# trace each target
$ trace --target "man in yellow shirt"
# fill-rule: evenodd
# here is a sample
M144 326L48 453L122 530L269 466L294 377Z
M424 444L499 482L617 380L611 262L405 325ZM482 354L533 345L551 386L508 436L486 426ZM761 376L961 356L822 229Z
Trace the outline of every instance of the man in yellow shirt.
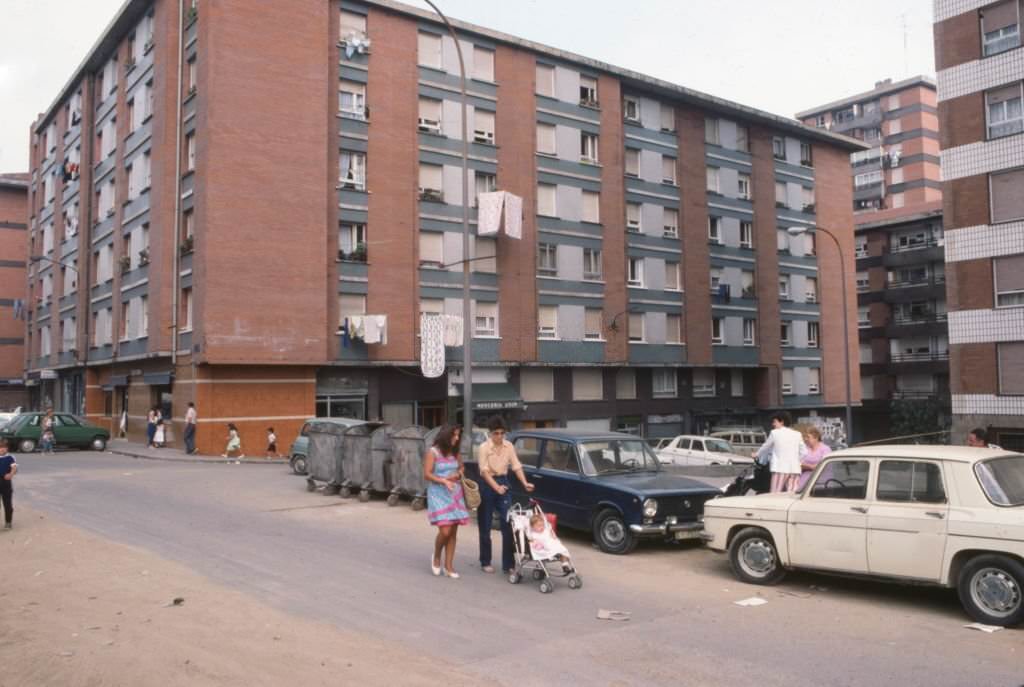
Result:
M484 572L495 572L492 565L491 526L495 510L499 514L502 537L502 571L507 574L514 568L514 549L512 529L506 517L511 504L510 486L508 474L511 469L527 492L532 492L535 486L527 480L513 444L505 439L507 429L502 419L496 416L488 424L490 440L479 447L478 460L482 481L480 485L481 503L477 513L479 530L480 564Z

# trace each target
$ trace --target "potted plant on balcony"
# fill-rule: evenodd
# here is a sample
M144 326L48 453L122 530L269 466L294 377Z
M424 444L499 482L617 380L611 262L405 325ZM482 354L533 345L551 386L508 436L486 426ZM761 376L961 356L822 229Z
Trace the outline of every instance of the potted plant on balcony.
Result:
M131 268L131 259L129 255L119 257L119 261L122 273L128 272Z
M150 254L148 248L139 251L139 266L149 265L150 260Z
M194 250L194 236L189 235L185 237L180 246L180 252L182 255L190 253Z

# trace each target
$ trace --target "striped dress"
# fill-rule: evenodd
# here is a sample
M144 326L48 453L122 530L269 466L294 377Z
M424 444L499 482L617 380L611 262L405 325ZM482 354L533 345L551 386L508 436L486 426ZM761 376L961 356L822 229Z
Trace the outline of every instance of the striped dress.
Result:
M469 523L469 513L466 507L461 481L456 483L454 490L450 491L447 486L433 482L429 482L427 488L427 507L429 522L433 525L445 526L454 524L465 525ZM458 473L459 465L456 456L445 456L435 447L431 447L434 458L433 476L441 478L448 478Z

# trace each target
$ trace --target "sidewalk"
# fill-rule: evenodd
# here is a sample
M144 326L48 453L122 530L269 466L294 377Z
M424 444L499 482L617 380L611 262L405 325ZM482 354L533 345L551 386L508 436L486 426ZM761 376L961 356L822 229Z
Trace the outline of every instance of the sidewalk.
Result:
M125 439L111 439L107 445L107 452L139 459L156 460L175 462L219 464L257 464L280 465L289 463L288 458L269 459L257 456L238 459L199 454L189 455L185 454L183 450L176 448L157 448L151 449L140 443L129 441Z

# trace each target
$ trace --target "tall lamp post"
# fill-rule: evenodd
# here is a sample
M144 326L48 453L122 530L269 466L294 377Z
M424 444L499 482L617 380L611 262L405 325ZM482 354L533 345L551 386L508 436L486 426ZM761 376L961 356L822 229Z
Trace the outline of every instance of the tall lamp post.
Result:
M472 456L473 421L472 390L472 345L474 329L472 318L470 282L471 278L470 245L468 199L469 192L468 155L467 87L464 61L460 43L454 28L441 10L430 0L424 0L441 18L454 42L459 62L461 98L461 139L462 185L462 249L463 265L462 306L464 327L463 350L463 439L468 437L470 442L469 447Z
M820 226L810 227L798 226L791 227L787 230L790 235L797 236L807 233L823 233L829 237L835 245L839 255L840 260L841 292L842 296L844 357L846 386L845 391L846 428L847 445L852 445L853 430L852 411L852 380L849 339L849 317L845 257L840 243L837 236L829 230Z

